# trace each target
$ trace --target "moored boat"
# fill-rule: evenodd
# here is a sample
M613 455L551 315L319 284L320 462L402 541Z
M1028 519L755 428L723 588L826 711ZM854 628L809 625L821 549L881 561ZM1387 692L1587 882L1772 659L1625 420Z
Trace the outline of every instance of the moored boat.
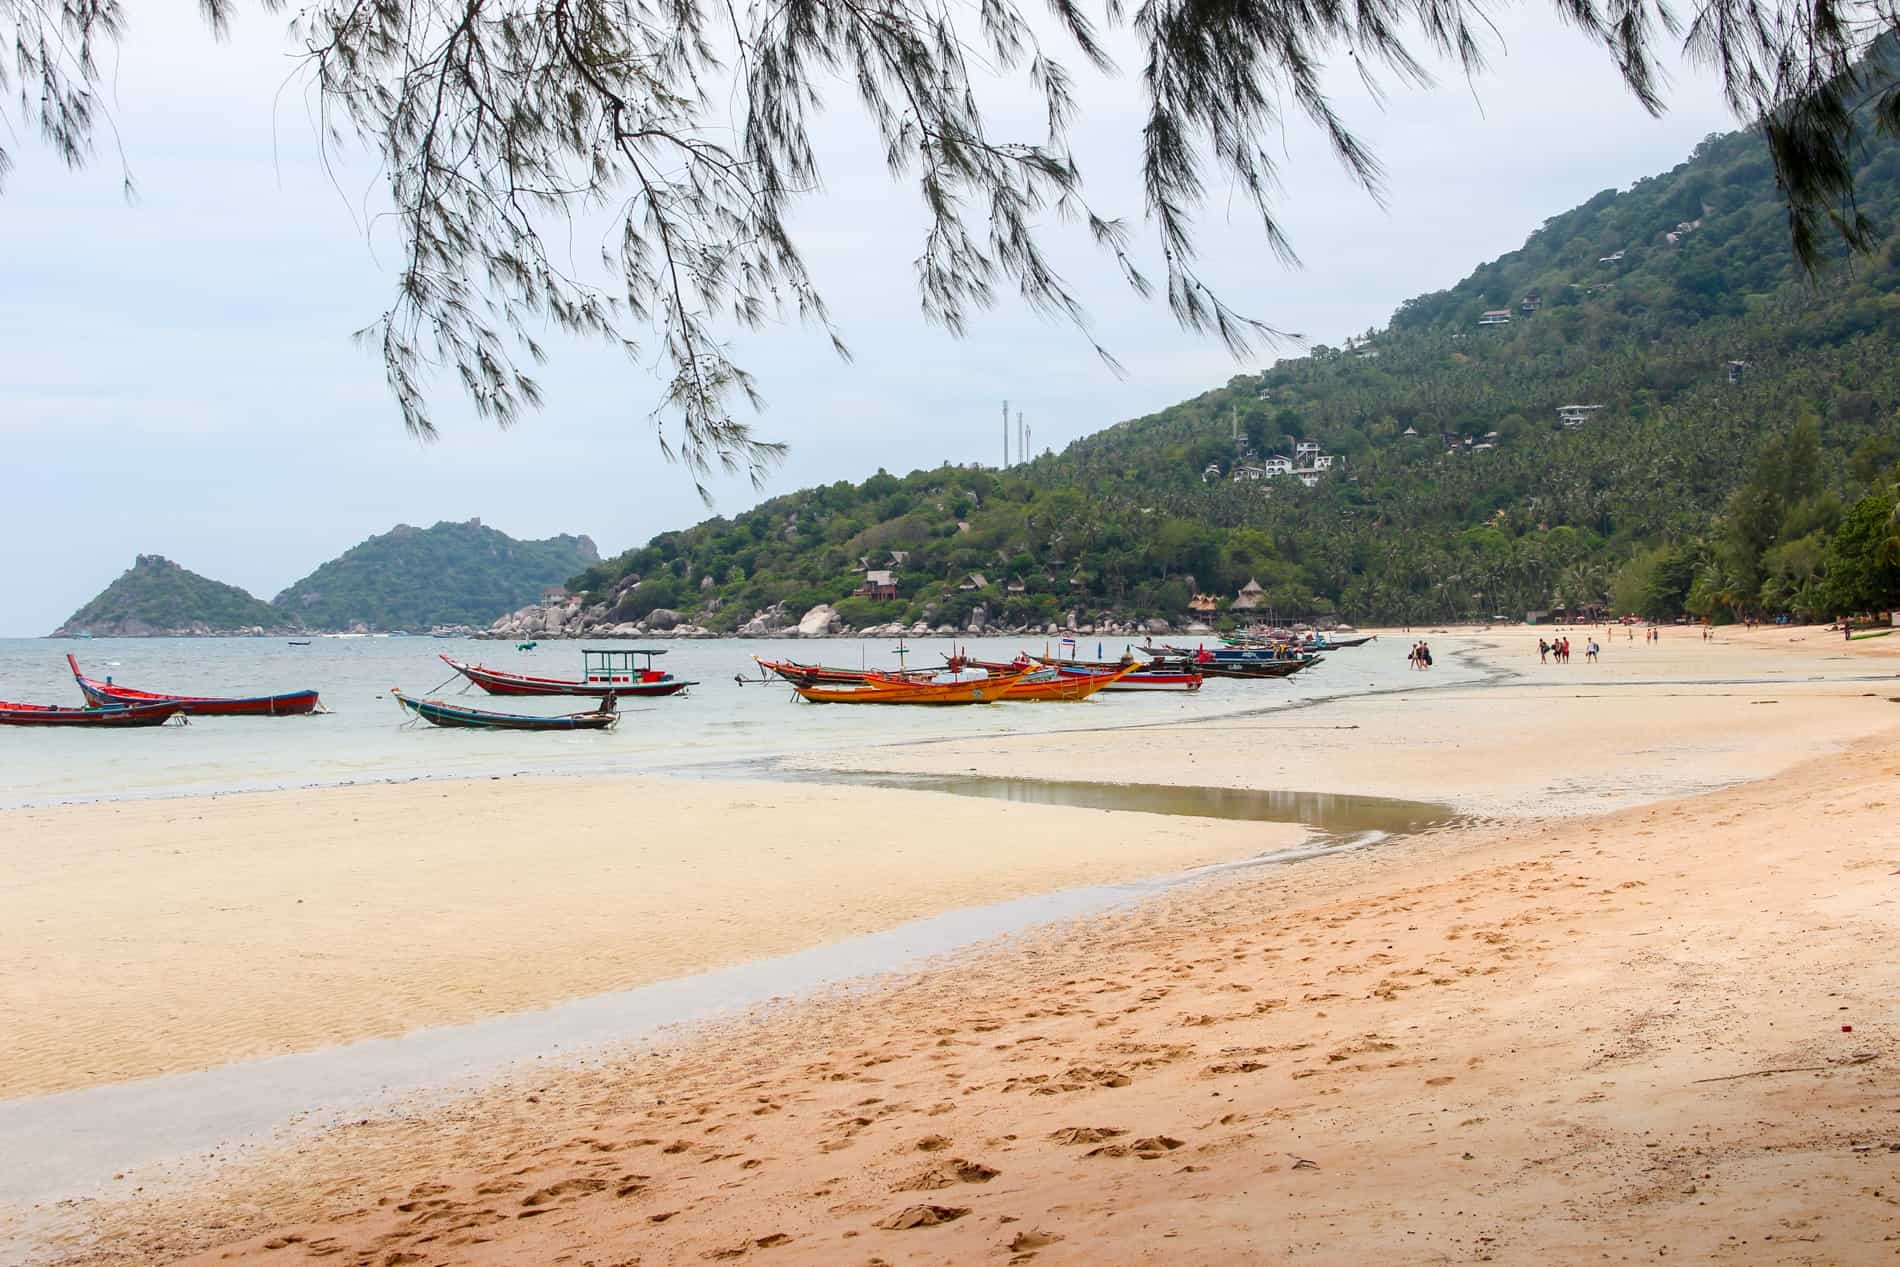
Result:
M463 662L443 653L439 658L488 694L510 696L572 696L603 697L609 695L641 697L668 696L698 684L652 668L653 657L667 653L662 649L583 649L583 678L579 680L553 678L511 672ZM636 663L636 657L645 657L645 666Z
M1105 684L1102 689L1113 692L1128 691L1198 691L1203 684L1203 675L1188 668L1157 668L1150 664L1136 667ZM1072 666L1065 662L1056 662L1057 669L1065 675L1079 676L1102 671L1083 666Z
M187 716L282 716L305 715L318 710L320 702L316 689L254 697L206 697L144 691L115 685L109 678L102 682L85 676L70 652L66 657L76 682L90 704L97 706L119 705L138 706L171 703Z
M615 697L612 693L605 696L600 708L585 712L547 716L512 714L476 709L439 700L413 698L393 687L391 693L401 705L422 719L436 726L450 728L527 730L534 731L563 731L610 728L617 723L619 716L614 707Z
M796 685L852 685L874 679L895 680L922 680L929 676L931 670L912 670L852 669L818 665L810 665L795 661L774 661L755 656L755 660L761 667Z
M1137 667L1131 664L1109 672L1088 672L1068 674L1053 666L1046 666L1023 675L1002 696L1005 702L1027 701L1081 701L1125 678Z
M1209 661L1196 664L1195 671L1207 677L1239 678L1248 679L1286 678L1311 666L1316 660L1298 659L1238 661Z
M81 708L53 705L37 705L0 701L0 725L51 726L87 726L109 728L135 728L162 725L181 713L182 705L173 701L128 705L89 706Z
M1107 674L1110 678L1100 689L1111 691L1192 691L1200 689L1203 677L1184 661L1176 659L1158 659L1142 662L1126 659L1117 661L1042 659L1023 653L1013 662L988 661L962 655L946 655L946 660L952 670L969 667L992 673L1013 672L1039 663L1073 679Z
M996 702L1027 673L1019 672L1012 675L946 683L869 679L857 685L810 686L794 683L793 688L801 697L812 703L903 705L961 705Z

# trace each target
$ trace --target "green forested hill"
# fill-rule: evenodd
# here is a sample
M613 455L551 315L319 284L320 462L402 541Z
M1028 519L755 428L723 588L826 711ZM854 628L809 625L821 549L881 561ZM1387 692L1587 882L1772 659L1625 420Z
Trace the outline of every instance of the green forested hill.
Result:
M472 520L461 523L441 522L426 530L404 524L355 546L280 593L274 603L310 629L426 630L436 624L488 625L495 617L539 598L544 589L599 561L597 551L588 537L564 535L538 541L521 541Z
M138 555L133 566L67 620L53 636L73 636L84 632L99 636L147 636L157 634L231 632L255 628L280 629L291 623L284 614L239 588L198 575L159 555Z
M1254 576L1279 614L1417 621L1613 604L1665 617L1688 608L1718 618L1766 610L1815 614L1900 600L1900 547L1868 526L1891 522L1893 465L1900 455L1900 259L1892 242L1810 279L1797 273L1769 159L1757 136L1712 136L1680 167L1552 218L1516 251L1481 266L1451 289L1405 301L1386 329L1276 365L1154 415L1121 423L1010 471L950 467L807 490L655 539L576 580L623 621L665 606L728 629L775 601L791 609L844 598L862 579L853 567L887 568L898 550L896 600L846 599L840 609L851 623L958 619L980 602L996 624L1051 620L1068 612L1180 618L1197 590L1228 597ZM1900 142L1870 138L1858 174L1861 208L1880 224L1900 223ZM1294 477L1247 478L1276 454L1293 458L1304 441L1334 459L1309 488ZM1589 406L1574 429L1559 424L1564 405ZM973 571L988 585L959 589Z

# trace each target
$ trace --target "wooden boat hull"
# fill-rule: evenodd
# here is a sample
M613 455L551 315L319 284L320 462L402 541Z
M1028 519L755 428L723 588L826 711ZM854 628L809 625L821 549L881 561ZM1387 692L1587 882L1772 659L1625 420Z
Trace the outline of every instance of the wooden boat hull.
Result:
M834 687L794 685L794 690L802 697L812 703L948 706L990 703L998 700L1025 675L1019 673L1007 678L990 678L954 683L926 683L890 680L868 680L857 686Z
M1057 669L1049 680L1020 680L1006 691L1002 697L1006 702L1027 701L1054 701L1073 702L1087 699L1096 693L1127 677L1134 669L1133 664L1109 673L1066 674ZM1032 673L1029 678L1038 676Z
M1040 663L1070 678L1080 679L1107 675L1112 679L1099 688L1108 691L1197 691L1203 682L1201 676L1190 669L1173 667L1173 662L1150 661L1142 664L1125 661L1083 661L1051 658ZM962 656L948 657L952 668L963 667L979 668L992 673L1020 671L1033 657L1026 656L1014 662L990 662Z
M620 715L608 709L598 711L552 716L537 716L499 713L450 704L443 701L412 698L393 688L392 694L400 704L422 719L438 727L497 730L562 731L607 729L617 724Z
M41 726L84 726L121 729L162 725L181 712L181 706L175 702L79 708L0 702L0 725Z
M312 690L244 698L200 697L141 691L87 678L77 665L75 656L69 653L67 658L76 682L91 705L98 706L121 705L136 706L166 703L176 703L186 716L289 716L310 714L319 707L319 692Z
M809 665L793 661L775 661L754 657L761 667L796 685L849 685L860 684L870 680L923 680L930 674L930 670L893 670L851 669L817 665Z
M443 653L439 658L488 694L503 696L567 696L601 698L612 695L622 698L640 698L672 695L698 683L679 679L657 671L642 671L637 681L632 679L600 684L511 673L461 662Z
M979 669L994 675L1014 675L1033 669L1040 662L1025 654L1012 661L989 661L961 655L945 655L947 669L953 672L969 669Z
M1311 666L1312 660L1281 660L1277 661L1217 661L1197 664L1196 671L1206 677L1216 677L1250 679L1286 678Z
M1109 691L1198 691L1204 682L1202 675L1193 671L1154 670L1143 666L1105 685L1102 689ZM1065 662L1058 666L1063 673L1078 676L1090 672L1086 667L1072 668Z

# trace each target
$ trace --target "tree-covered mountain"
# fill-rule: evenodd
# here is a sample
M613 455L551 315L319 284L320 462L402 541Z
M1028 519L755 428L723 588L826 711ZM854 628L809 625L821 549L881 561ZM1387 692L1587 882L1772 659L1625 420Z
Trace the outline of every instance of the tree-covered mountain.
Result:
M1870 522L1892 502L1893 463L1900 458L1900 258L1891 242L1809 279L1797 271L1769 157L1756 134L1711 136L1679 167L1551 218L1518 250L1479 267L1451 289L1405 301L1385 329L1290 360L1150 416L1121 423L1011 470L949 467L808 489L650 541L574 580L615 621L665 606L713 628L732 628L762 609L835 602L851 624L963 621L978 604L995 625L1186 614L1197 591L1230 599L1252 577L1280 615L1411 621L1629 604L1661 617L1693 607L1716 617L1767 610L1816 614L1881 597L1878 582L1854 595L1827 587L1831 554L1853 511ZM1861 211L1880 224L1900 223L1900 142L1881 137L1862 152L1856 178ZM865 584L866 570L891 571L891 588Z
M292 623L283 613L239 588L208 579L158 555L138 555L133 566L70 617L52 636L146 636L170 634L203 634L282 630Z
M372 537L323 565L276 596L274 605L312 629L426 630L437 624L485 626L498 614L540 598L545 589L600 561L598 551L588 536L563 535L539 541L516 540L473 519L462 523L440 522L426 529L403 525Z

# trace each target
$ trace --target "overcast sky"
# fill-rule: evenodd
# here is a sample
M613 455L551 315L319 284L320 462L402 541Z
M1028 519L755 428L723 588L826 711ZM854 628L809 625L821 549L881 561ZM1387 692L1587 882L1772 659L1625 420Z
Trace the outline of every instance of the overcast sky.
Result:
M0 198L0 435L10 476L0 516L0 636L44 634L146 551L268 598L330 557L391 525L475 517L520 538L585 531L608 555L706 516L686 475L662 462L647 421L659 384L599 348L553 340L544 411L505 433L477 421L449 384L435 396L439 442L408 440L374 363L348 337L386 307L392 254L360 227L378 195L367 166L343 166L337 187L325 176L276 18L247 15L229 44L209 39L190 0L139 0L124 53L110 69L117 137L141 189L135 205L122 199L110 135L94 168L75 175L12 135L18 165ZM1674 166L1704 134L1733 127L1707 77L1677 74L1665 118L1649 119L1623 89L1606 59L1536 5L1503 11L1492 72L1470 88L1453 75L1434 90L1394 92L1380 108L1338 75L1339 102L1389 168L1385 208L1346 181L1310 130L1289 129L1281 212L1304 268L1280 266L1241 207L1217 196L1200 232L1204 272L1236 307L1324 343L1382 324L1403 298L1448 285L1592 193ZM1039 450L1165 406L1271 362L1271 352L1237 364L1219 345L1178 332L1162 304L1136 300L1079 244L1058 255L1092 306L1096 334L1127 366L1118 380L1072 330L1007 306L984 317L961 342L922 322L911 277L918 246L915 194L886 180L879 152L839 91L820 138L828 189L798 213L803 247L857 360L841 365L818 335L796 326L768 329L737 344L770 401L759 430L793 448L764 495L874 472L1000 457L1000 402L1023 410ZM1141 101L1134 81L1083 79L1078 151L1094 205L1136 219ZM759 498L743 480L715 483L717 513L740 512Z

